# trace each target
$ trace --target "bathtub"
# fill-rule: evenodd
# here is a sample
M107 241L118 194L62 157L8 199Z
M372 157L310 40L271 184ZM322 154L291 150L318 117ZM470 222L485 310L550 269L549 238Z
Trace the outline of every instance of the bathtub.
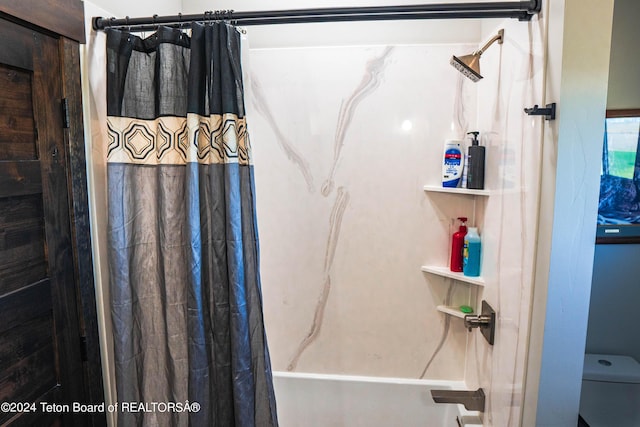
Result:
M477 427L483 426L478 413L467 411L462 405L433 403L430 392L431 389L452 389L463 390L467 388L463 381L417 380L405 379L279 372L272 372L280 427L446 427L450 426Z

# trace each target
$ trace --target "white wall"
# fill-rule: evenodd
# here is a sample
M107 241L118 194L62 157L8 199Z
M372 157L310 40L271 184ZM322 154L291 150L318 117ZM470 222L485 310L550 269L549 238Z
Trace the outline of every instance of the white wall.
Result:
M478 127L487 146L486 182L496 193L487 198L484 214L483 255L483 276L488 281L480 296L498 312L495 344L491 346L476 332L469 334L466 380L469 388L483 387L488 398L484 419L484 426L518 426L523 411L522 400L524 373L528 348L528 334L531 301L538 206L540 188L541 136L545 123L542 117L528 117L522 109L541 102L544 95L544 37L546 33L545 21L536 17L526 23L515 20L483 21L484 41L496 34L499 29L504 29L504 44L490 47L482 57L482 74L486 77L476 84L478 92Z
M274 49L254 49L249 53L252 95L246 97L255 169L265 323L274 370L371 376L463 380L467 333L460 319L451 320L437 310L450 283L420 270L422 264L447 266L451 219L466 213L470 217L472 200L460 201L438 195L430 197L421 190L424 184L440 185L443 140L450 135L457 102L464 102L470 126L474 126L476 86L470 81L457 85L463 77L448 64L453 52L469 52L478 45L386 45ZM411 129L401 128L406 119L412 123ZM469 304L468 296L462 295L460 304ZM459 286L460 294L469 289Z
M636 244L630 245L626 244L620 245L596 245L594 267L586 351L587 353L604 354L619 354L630 355L640 362L640 341L636 339L636 331L634 326L637 322L637 311L640 298L640 287L637 282L640 275L640 245Z
M87 178L93 259L94 265L96 303L100 341L105 399L107 406L116 402L112 332L110 310L108 280L106 225L106 156L101 148L105 143L101 118L106 112L105 86L104 79L100 77L104 72L95 70L106 67L104 47L104 34L93 32L91 28L91 17L96 16L107 16L108 12L85 0L85 25L87 37L86 44L80 47L81 70L83 89L83 110L87 165ZM107 421L110 426L115 425L115 413L106 413ZM92 71L97 73L98 78L92 77Z
M612 47L610 61L610 69L607 104L607 109L621 109L640 108L640 82L638 76L640 76L640 60L638 56L638 45L640 41L640 25L637 24L640 17L640 3L636 0L615 0L614 17L614 24L612 36Z
M139 0L135 1L123 0L93 0L90 2L85 0L84 2L101 9L106 14L97 16L123 18L127 16L132 17L147 17L156 14L161 15L173 15L181 12L182 6L182 0ZM89 19L93 16L87 13L86 17ZM87 5L85 9L87 12Z
M430 43L462 43L477 42L480 38L480 20L432 20L428 21L396 21L296 24L257 26L247 26L251 48L331 46ZM275 2L265 2L258 0L221 0L215 3L215 7L207 0L183 0L184 14L197 14L214 8L219 10L230 9L237 11L252 11L333 7L384 6L417 3L440 3L440 1L413 2L388 0L350 0L347 5L343 0L327 0L320 2L316 0L279 0Z
M626 244L622 245L596 245L586 352L591 353L618 354L630 355L640 362L640 341L629 338L628 327L636 322L637 304L640 299L640 287L637 282L640 275L640 267L637 262L640 257L640 244ZM640 108L640 60L636 53L640 37L640 27L636 22L640 14L640 3L635 0L615 0L607 107L611 109Z
M547 102L558 102L557 120L548 124L544 142L541 207L532 329L529 351L529 372L527 379L524 426L564 427L577 425L578 412L591 282L602 144L604 130L603 119L605 114L613 6L613 0L548 0L545 10L549 19Z

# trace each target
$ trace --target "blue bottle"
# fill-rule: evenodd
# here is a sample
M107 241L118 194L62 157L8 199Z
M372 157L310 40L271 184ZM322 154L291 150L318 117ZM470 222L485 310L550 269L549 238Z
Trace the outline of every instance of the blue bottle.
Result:
M463 258L463 273L465 276L476 277L480 275L481 247L481 240L476 227L469 227L464 239Z

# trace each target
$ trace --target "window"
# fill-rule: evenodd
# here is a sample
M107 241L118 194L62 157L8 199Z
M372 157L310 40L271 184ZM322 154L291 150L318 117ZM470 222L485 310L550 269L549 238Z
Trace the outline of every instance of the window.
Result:
M640 146L640 110L608 110L605 122L605 130L602 163L598 217L597 243L635 243L640 242L640 157L638 153Z

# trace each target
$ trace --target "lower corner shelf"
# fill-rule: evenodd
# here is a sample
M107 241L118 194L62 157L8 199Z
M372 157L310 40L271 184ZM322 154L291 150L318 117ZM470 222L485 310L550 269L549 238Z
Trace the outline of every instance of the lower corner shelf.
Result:
M481 276L475 277L465 276L463 273L453 272L447 267L435 266L422 266L421 270L425 272L453 279L459 281L468 283L479 286L485 286L485 280Z
M468 314L475 314L475 310L474 313L465 313L461 312L459 308L457 307L452 306L438 305L437 310L446 314L456 317L465 319L463 318Z

